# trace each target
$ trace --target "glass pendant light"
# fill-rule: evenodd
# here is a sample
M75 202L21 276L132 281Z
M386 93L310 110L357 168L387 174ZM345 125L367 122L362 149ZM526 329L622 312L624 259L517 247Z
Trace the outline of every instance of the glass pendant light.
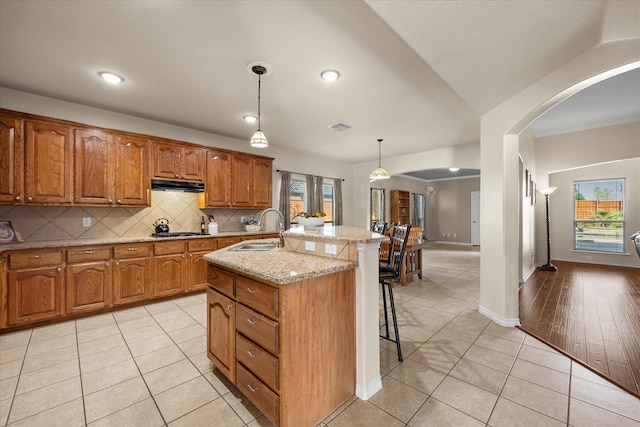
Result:
M259 80L258 81L258 128L250 139L250 143L252 147L259 148L263 148L268 147L268 141L265 135L261 129L260 115L261 93L261 76L267 72L266 68L260 65L255 65L251 68L253 72L258 75Z
M379 163L377 168L370 174L369 179L372 180L389 179L391 175L390 175L388 171L381 167L381 143L384 139L378 139L379 147Z

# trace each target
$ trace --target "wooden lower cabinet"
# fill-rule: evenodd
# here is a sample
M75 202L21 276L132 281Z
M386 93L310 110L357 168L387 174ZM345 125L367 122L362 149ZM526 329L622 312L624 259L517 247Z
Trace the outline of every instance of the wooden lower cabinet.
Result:
M153 285L152 278L151 244L136 244L134 245L123 245L114 247L113 278L114 305L120 305L135 302L143 301L151 298Z
M99 247L92 247L72 248L67 250L67 259L65 289L66 314L90 312L112 306L112 280L111 249L109 245Z
M207 253L216 250L216 239L195 239L188 241L187 270L187 278L185 284L186 290L187 292L199 290L205 290L207 287L207 268L208 264L204 257Z
M187 266L185 253L186 243L183 239L178 241L159 242L154 244L154 256L153 261L154 267L153 290L153 296L157 297L174 295L184 292Z
M279 426L294 427L314 426L355 394L355 272L351 270L282 285L243 276L239 271L209 265L208 316L208 356L212 362L270 421Z
M64 312L64 291L63 254L59 249L54 251L26 251L9 255L9 267L7 283L7 298L8 314L7 324L11 326L20 325L45 320L54 319L62 316Z

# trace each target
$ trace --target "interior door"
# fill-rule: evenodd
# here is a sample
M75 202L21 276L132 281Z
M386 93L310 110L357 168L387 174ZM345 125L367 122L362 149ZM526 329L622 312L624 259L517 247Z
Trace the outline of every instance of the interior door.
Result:
M480 246L480 191L472 191L471 194L471 218L472 222L471 227L471 242L473 246Z

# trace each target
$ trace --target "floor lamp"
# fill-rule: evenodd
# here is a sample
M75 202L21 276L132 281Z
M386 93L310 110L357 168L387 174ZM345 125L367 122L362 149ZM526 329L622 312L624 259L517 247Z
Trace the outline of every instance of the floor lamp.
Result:
M546 264L540 267L541 270L550 271L557 271L557 267L551 263L550 246L550 230L549 223L550 225L549 214L549 197L556 189L556 187L551 187L547 188L537 190L545 196L546 212L546 222L547 244L547 260Z

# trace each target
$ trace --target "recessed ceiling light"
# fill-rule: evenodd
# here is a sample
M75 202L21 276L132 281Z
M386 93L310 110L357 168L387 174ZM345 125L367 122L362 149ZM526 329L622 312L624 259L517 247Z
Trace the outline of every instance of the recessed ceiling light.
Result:
M335 70L326 70L321 73L321 77L326 81L331 82L336 81L340 76L339 72Z
M242 118L248 123L255 123L257 121L257 117L252 115L246 115Z
M449 171L454 172L460 171L459 170L459 168L455 167L451 167L450 166Z
M121 83L124 79L117 75L109 72L99 72L100 77L104 79L106 81L110 83L115 84Z

